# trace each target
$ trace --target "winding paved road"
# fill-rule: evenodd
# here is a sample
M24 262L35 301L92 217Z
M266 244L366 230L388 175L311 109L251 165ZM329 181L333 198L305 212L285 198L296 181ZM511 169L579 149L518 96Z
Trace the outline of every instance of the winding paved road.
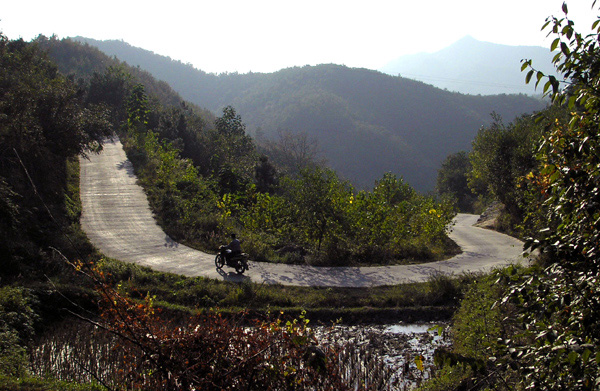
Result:
M472 226L479 216L459 214L450 236L464 250L461 254L448 260L420 265L405 265L370 267L318 267L250 262L250 268L243 276L237 275L233 269L226 266L219 272L214 265L214 256L198 251L177 243L170 239L155 222L144 191L138 184L131 165L124 152L119 140L105 142L103 153L81 159L81 195L83 210L81 221L84 230L93 244L103 253L109 257L150 267L156 270L190 276L199 276L236 281L249 278L254 282L260 283L308 286L365 287L426 281L432 273L459 274L466 272L488 271L493 268L511 263L527 262L521 255L522 243L514 238L492 231Z

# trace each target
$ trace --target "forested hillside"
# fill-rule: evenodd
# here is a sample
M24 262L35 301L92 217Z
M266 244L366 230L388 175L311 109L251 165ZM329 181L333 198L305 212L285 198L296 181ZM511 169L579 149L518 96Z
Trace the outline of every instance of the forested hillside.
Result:
M479 127L491 123L491 113L495 112L509 120L521 114L534 112L544 107L545 103L524 95L470 96L444 91L422 83L365 69L355 69L337 65L324 65L289 68L270 74L208 74L180 62L129 45L121 41L98 41L76 38L99 48L106 53L146 70L159 79L166 81L186 99L215 112L231 104L245 121L251 134L268 139L277 139L281 132L304 133L318 142L322 155L336 171L359 187L369 188L386 171L402 177L419 190L432 190L435 182L436 172L444 157L451 153L468 148Z
M78 193L79 155L99 152L106 137L119 135L159 222L172 238L214 250L235 231L244 239L244 248L255 260L323 264L408 262L446 257L455 251L445 232L454 215L452 204L419 194L394 175L383 175L373 192L357 191L333 171L306 160L293 175L284 175L259 153L234 108L226 107L218 118L207 118L162 83L85 45L41 36L32 42L10 41L0 33L0 237L0 389L41 389L122 389L172 390L273 389L346 389L350 383L332 346L316 347L314 335L303 314L297 319L284 316L280 306L304 308L303 304L268 293L259 297L252 282L237 283L162 274L107 258L92 248L78 222L82 211ZM447 297L426 287L418 296L411 291L410 300L430 296L429 303L448 305ZM259 317L238 313L240 308L252 309L253 303L261 305ZM233 307L230 316L213 313L213 307ZM71 387L52 378L88 384ZM287 294L312 303L307 294ZM398 306L393 298L387 305ZM322 294L331 297L332 289Z

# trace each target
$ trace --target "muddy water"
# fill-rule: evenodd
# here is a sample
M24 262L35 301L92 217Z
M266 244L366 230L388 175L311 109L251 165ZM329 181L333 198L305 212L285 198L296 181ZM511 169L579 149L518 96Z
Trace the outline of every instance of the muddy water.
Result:
M430 376L433 365L433 353L436 348L449 345L449 340L434 327L445 331L446 324L405 324L358 326L335 325L328 327L315 327L314 330L320 345L334 345L339 354L346 381L352 384L363 384L377 390L394 391L409 390ZM32 373L42 376L51 374L57 378L90 381L89 373L83 373L76 363L85 362L98 370L103 379L109 382L116 381L113 373L117 372L117 363L122 361L119 350L112 348L116 342L112 336L101 333L94 338L89 337L96 334L90 324L80 324L76 327L62 327L48 333L37 349L32 352Z
M449 346L450 342L446 332L447 324L401 324L374 326L336 326L316 329L320 342L324 344L337 344L345 347L341 355L342 360L349 368L347 375L349 381L361 381L373 384L377 390L409 390L429 378L433 367L433 354L436 348Z

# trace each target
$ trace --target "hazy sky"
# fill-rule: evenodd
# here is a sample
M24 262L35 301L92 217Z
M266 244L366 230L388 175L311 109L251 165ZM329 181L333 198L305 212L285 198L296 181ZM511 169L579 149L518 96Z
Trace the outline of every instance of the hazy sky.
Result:
M548 15L561 16L562 0L371 0L305 0L292 2L287 0L172 0L168 1L106 0L102 1L76 0L2 0L0 11L0 30L11 39L23 38L28 41L40 34L48 36L55 34L61 38L78 35L96 39L121 39L131 44L186 63L208 72L271 72L287 67L331 63L376 69L400 55L421 52L435 52L468 35L483 41L512 45L535 45L548 47L549 43L540 29ZM569 15L580 29L588 29L598 12L591 10L591 0L569 0Z

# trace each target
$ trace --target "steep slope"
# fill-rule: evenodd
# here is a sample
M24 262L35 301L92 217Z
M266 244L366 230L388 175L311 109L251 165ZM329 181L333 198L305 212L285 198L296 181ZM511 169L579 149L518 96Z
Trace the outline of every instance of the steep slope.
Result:
M536 68L550 74L555 74L551 61L553 56L547 48L532 46L511 46L479 41L471 37L467 36L454 44L435 53L421 53L402 56L385 65L379 70L391 75L399 75L413 79L422 81L440 88L467 94L478 94L487 95L504 93L509 94L541 94L531 85L526 85L524 81L525 75L520 71L522 59L532 59Z
M522 257L522 243L516 239L490 230L472 227L478 217L474 215L459 215L450 237L463 248L463 253L448 260L418 265L402 265L371 267L328 267L250 262L250 269L244 276L238 275L229 266L220 271L215 268L214 256L195 250L172 241L155 223L144 192L138 184L131 165L127 159L119 141L106 143L104 151L87 159L81 159L81 196L83 207L82 226L91 241L105 254L123 261L137 263L161 271L192 276L201 276L239 282L249 278L256 283L309 286L366 287L428 281L435 272L450 275L487 271L493 268L512 263L527 264L528 260Z
M471 148L469 144L480 127L490 122L490 114L495 111L508 121L519 115L539 110L544 104L540 101L523 95L471 96L444 91L423 83L370 70L350 68L333 64L290 68L270 74L208 74L181 63L129 45L121 41L96 41L78 38L133 65L137 65L168 83L185 98L203 107L216 111L227 105L233 105L246 123L251 133L258 131L267 138L276 138L278 131L304 132L317 139L324 156L332 167L359 187L369 187L387 171L403 177L418 190L425 191L433 189L438 167L448 154Z
M322 65L287 69L268 75L228 75L219 79L224 91L232 90L231 85L247 83L236 95L231 94L228 103L235 106L246 121L260 129L268 136L273 136L279 128L296 132L304 131L317 138L331 166L358 185L368 187L386 171L398 173L419 190L432 190L440 162L450 153L470 148L470 143L481 126L490 122L490 113L495 111L508 120L512 120L515 116L542 108L542 102L523 96L504 96L478 97L455 94L440 90L419 82L364 69L356 69L335 65Z

